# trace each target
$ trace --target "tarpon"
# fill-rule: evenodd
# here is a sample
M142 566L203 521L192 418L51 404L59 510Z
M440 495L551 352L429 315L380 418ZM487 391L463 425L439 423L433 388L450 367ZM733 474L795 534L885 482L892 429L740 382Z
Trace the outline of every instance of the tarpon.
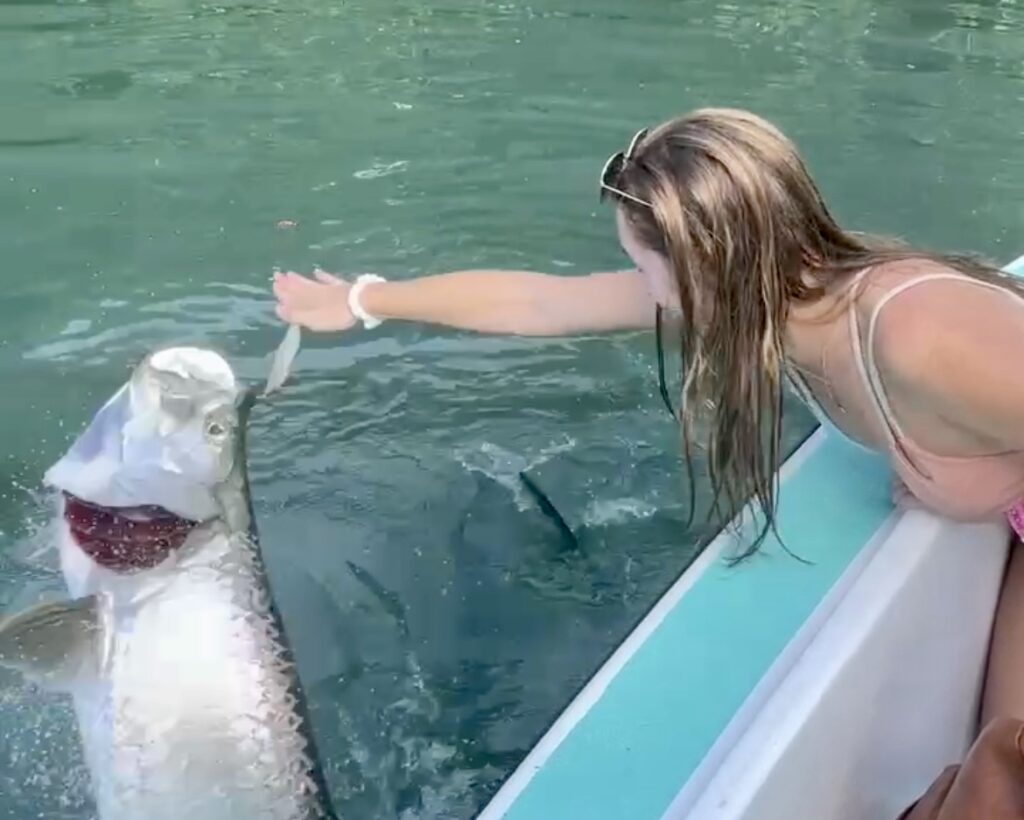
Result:
M30 680L71 694L100 820L306 820L334 817L310 732L303 697L263 567L253 519L246 468L246 420L256 392L242 387L222 356L201 348L180 347L161 350L146 357L44 478L57 492L59 562L71 600L41 604L0 623L0 663L21 669ZM283 345L266 389L278 386L297 347L297 329L291 330Z

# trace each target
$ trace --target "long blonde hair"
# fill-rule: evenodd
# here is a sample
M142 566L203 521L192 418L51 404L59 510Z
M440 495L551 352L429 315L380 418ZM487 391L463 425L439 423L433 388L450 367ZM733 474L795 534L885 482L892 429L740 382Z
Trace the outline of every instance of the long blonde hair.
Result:
M627 196L612 192L640 242L666 257L674 274L681 306L680 341L684 352L681 419L687 467L693 484L692 445L705 448L713 491L709 515L724 525L753 497L761 511L763 527L741 558L757 550L768 533L775 530L776 480L780 454L785 327L792 305L817 299L843 279L871 265L911 257L931 259L970 275L1020 290L1020 285L993 267L971 257L926 253L892 240L844 231L835 222L793 143L772 124L749 112L731 109L700 109L650 130L608 184Z

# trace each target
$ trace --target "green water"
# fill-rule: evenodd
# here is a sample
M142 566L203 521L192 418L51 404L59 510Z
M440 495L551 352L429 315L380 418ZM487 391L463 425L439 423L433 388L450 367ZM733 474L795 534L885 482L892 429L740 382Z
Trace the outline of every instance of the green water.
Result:
M265 2L0 0L0 211L3 265L0 310L0 419L4 441L0 493L0 607L14 607L61 586L39 528L48 513L38 494L41 474L140 356L160 343L195 342L218 346L246 378L258 378L280 334L267 295L272 268L378 271L392 278L470 266L523 267L572 273L622 266L608 209L597 204L595 178L604 160L639 128L699 104L741 105L770 116L799 142L839 217L852 227L893 232L935 247L977 249L1003 262L1024 251L1021 136L1024 126L1024 3L850 0L821 3L575 0L519 2ZM709 532L687 531L673 432L657 396L649 336L557 341L486 339L392 323L376 331L307 340L294 385L254 417L252 479L268 560L306 685L334 801L348 818L472 817L593 670L689 560ZM63 699L29 690L7 674L0 676L0 817L88 818L92 811L72 720ZM568 546L517 481L524 468L546 489L581 536L578 549ZM809 429L802 413L786 426L793 442Z

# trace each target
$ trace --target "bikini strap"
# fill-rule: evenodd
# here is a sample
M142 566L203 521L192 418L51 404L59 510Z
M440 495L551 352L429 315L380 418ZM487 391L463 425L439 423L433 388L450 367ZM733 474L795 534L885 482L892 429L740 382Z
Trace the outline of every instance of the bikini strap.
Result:
M881 310L893 299L913 287L929 281L942 280L953 280L964 281L1003 293L1024 305L1024 297L992 283L955 273L937 273L918 276L896 286L879 299L873 307L868 322L866 337L862 344L858 317L855 301L851 300L848 314L851 339L855 358L859 372L878 413L889 441L907 457L907 452L902 443L906 436L897 421L881 381L874 354L874 337ZM863 271L858 278L868 271Z

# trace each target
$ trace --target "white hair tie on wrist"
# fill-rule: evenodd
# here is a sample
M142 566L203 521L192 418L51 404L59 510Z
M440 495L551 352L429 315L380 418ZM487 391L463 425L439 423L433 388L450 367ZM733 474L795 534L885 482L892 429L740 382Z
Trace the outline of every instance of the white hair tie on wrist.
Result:
M367 329L373 329L381 324L382 320L368 313L363 307L360 300L362 291L367 285L386 281L383 277L373 274L361 274L355 281L348 294L348 307L353 316L360 320Z

